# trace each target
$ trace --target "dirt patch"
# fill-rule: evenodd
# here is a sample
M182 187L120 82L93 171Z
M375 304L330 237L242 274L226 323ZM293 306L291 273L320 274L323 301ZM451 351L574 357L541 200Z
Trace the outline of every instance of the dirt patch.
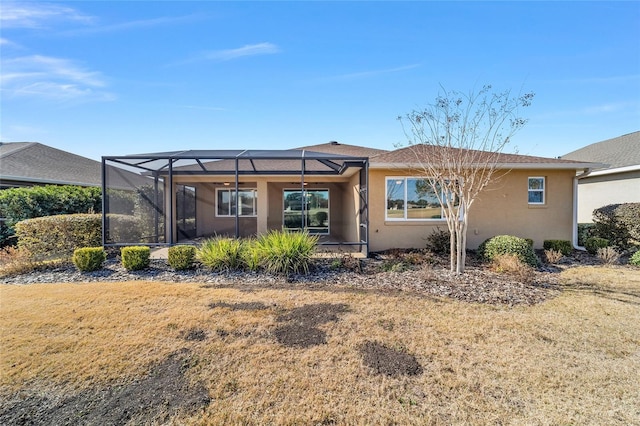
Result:
M414 356L405 352L390 348L381 343L373 341L366 341L360 348L360 353L362 357L364 364L371 368L375 374L381 374L389 376L410 375L412 376L422 374L423 369Z
M209 309L222 308L228 308L232 310L264 310L270 308L262 302L253 302L233 303L233 304L225 302L213 302L208 305Z
M197 328L192 328L190 329L185 331L181 334L183 339L187 340L188 341L204 341L207 337L207 332L204 330Z
M148 376L127 384L101 389L88 389L70 397L59 395L48 397L32 395L21 395L0 404L0 424L39 425L110 425L167 423L174 416L179 413L192 414L211 403L207 389L201 384L193 384L184 376L192 361L190 350L184 349L170 355L165 361L153 367Z
M326 343L326 333L316 327L329 322L334 322L339 320L338 314L348 312L348 306L345 304L335 304L323 303L321 304L305 305L299 308L294 309L277 317L275 321L288 323L277 327L274 331L274 335L279 343L288 347L299 347L304 348Z

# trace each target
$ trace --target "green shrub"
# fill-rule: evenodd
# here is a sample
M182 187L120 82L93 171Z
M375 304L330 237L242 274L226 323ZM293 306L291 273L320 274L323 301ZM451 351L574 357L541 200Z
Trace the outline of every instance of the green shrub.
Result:
M591 223L579 223L577 231L578 231L578 246L584 246L588 238L595 236L595 224Z
M121 250L122 265L129 271L141 270L147 268L150 263L150 248L145 246L130 246L124 247Z
M36 259L70 258L76 248L101 246L101 214L74 214L72 215L58 215L29 219L16 223L15 228L19 248L28 251Z
M483 242L478 249L478 254L486 261L492 262L498 255L511 254L517 256L520 261L531 266L537 266L539 262L530 243L527 239L506 235L500 235L488 239Z
M102 268L102 264L106 259L106 253L102 247L85 247L74 250L72 260L77 269L84 272L94 271Z
M630 257L629 262L631 265L640 266L640 250L638 250Z
M448 229L442 230L438 227L429 234L426 238L426 248L431 251L435 253L442 254L450 254L450 233Z
M196 255L197 259L204 265L214 271L229 271L243 268L245 264L244 259L244 253L246 249L245 242L239 239L224 237L216 237L205 240L197 250Z
M325 222L328 220L328 213L325 211L317 211L315 215L315 219L317 223L318 226L324 226Z
M255 243L256 249L260 255L261 265L265 270L271 273L283 274L300 273L298 272L308 273L311 257L315 251L318 240L318 236L310 235L307 231L301 232L296 232L280 231L274 230L258 238Z
M593 216L595 231L595 235L609 240L610 244L623 250L628 249L636 244L640 244L640 203L626 203L624 204L612 204L594 210Z
M567 256L572 253L573 249L571 242L567 240L544 240L543 245L543 250L552 250L561 252L563 256Z
M175 270L184 270L191 269L195 258L196 250L195 246L183 245L173 246L168 249L168 264Z
M136 216L120 214L107 214L107 226L106 241L107 243L128 244L136 244L142 242L142 233L139 220Z
M0 217L6 218L4 225L8 228L0 236L0 246L4 246L11 241L6 239L12 235L15 224L21 221L32 218L65 214L69 214L101 212L102 205L101 194L101 188L95 187L84 187L69 185L48 185L0 190Z
M593 255L597 254L598 249L608 247L609 245L609 240L603 238L597 237L589 237L585 243L585 247L588 252Z

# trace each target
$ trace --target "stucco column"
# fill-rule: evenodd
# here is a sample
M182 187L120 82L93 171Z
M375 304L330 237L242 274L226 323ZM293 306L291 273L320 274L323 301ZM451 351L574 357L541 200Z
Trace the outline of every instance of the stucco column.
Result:
M257 181L257 234L260 235L266 233L268 230L268 185L266 180L262 179Z

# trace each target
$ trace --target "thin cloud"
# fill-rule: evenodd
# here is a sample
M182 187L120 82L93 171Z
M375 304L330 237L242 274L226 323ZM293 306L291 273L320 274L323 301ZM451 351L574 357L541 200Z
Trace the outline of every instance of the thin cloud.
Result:
M59 21L71 21L83 24L90 24L94 21L93 17L83 14L72 8L56 4L48 3L42 3L20 2L9 1L3 2L0 8L0 23L3 28L30 28L35 29L48 27L51 23Z
M263 55L276 54L281 52L281 49L275 44L267 42L258 43L259 44L246 45L239 48L222 50L208 51L202 52L184 61L179 62L171 65L180 65L198 62L206 61L223 62L238 59L243 57Z
M43 99L58 101L68 101L111 100L116 99L114 95L105 90L106 83L100 72L88 70L67 59L57 58L39 55L34 55L10 59L3 61L3 72L0 78L0 84L3 92L11 96L20 97L35 97Z
M184 15L186 16L172 17L163 17L148 19L130 21L106 25L88 27L69 30L61 32L60 34L70 36L81 35L85 35L123 31L154 27L157 26L190 22L198 18L196 15Z
M320 79L320 80L325 81L348 80L360 79L365 78L404 71L417 68L421 66L421 64L413 64L409 65L392 68L375 70L365 71L332 76Z

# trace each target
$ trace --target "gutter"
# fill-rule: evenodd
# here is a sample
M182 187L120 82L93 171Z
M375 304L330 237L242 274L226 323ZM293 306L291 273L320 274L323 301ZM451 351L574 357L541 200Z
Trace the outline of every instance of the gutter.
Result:
M578 245L578 223L577 219L578 213L578 186L579 180L585 178L591 174L593 168L585 168L583 172L573 178L573 218L572 223L573 227L572 234L572 245L574 249L582 251L586 251L586 248Z

